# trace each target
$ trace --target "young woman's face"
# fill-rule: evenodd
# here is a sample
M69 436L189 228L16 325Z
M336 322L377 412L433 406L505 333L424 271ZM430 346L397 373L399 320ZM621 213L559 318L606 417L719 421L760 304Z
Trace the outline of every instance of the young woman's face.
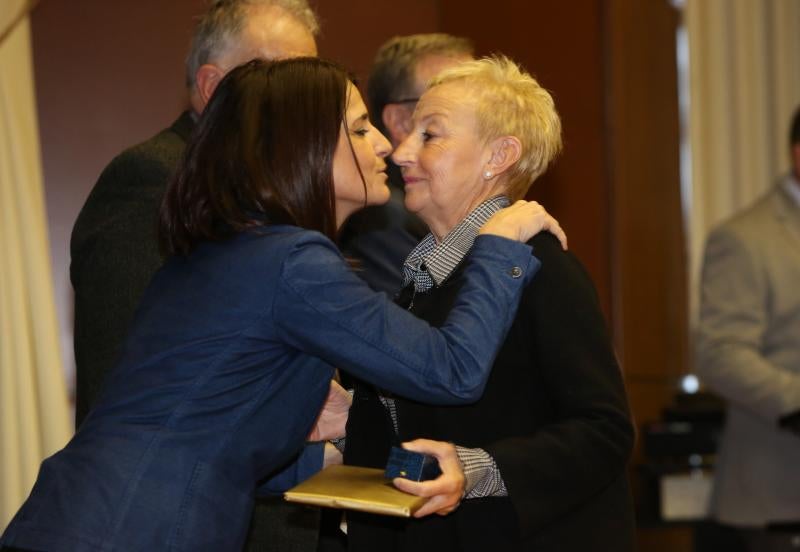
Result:
M365 105L357 88L351 84L348 87L348 104L345 116L347 127L343 124L340 133L333 161L333 175L337 225L337 229L353 213L367 205L383 204L389 199L390 193L386 183L386 164L384 159L391 151L391 146L387 139L370 123ZM363 183L359 172L359 166L364 179Z

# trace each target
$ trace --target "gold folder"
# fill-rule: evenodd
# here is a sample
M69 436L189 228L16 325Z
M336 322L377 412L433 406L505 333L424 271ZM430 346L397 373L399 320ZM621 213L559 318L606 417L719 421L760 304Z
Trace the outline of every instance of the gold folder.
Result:
M426 502L427 498L409 494L396 489L384 475L384 471L380 469L341 465L333 465L322 470L304 482L284 493L284 498L288 501L326 507L356 510L378 514L402 517L409 517Z

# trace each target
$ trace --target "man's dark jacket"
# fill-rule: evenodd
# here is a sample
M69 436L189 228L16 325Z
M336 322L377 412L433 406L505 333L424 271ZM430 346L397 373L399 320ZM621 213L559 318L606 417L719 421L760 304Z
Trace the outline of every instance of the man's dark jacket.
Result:
M427 233L427 228L419 218L405 209L404 202L403 180L398 166L387 159L388 184L390 191L390 198L386 204L371 206L354 213L346 222L342 229L340 237L340 247L344 255L357 261L357 269L360 276L376 291L382 291L393 297L401 285L403 263L408 255Z

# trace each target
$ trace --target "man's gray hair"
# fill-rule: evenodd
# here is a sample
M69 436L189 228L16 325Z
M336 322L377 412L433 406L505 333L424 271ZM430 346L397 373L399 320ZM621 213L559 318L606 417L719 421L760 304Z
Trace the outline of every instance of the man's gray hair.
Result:
M429 55L474 55L474 45L469 39L442 33L430 33L393 37L380 47L373 62L367 85L367 95L368 107L374 124L381 132L386 133L382 118L383 109L386 105L396 101L406 99L418 92L414 89L416 64L423 57Z
M186 83L189 88L194 86L196 73L199 68L221 54L237 40L246 23L248 9L254 7L264 7L275 6L279 7L295 18L307 28L312 35L319 33L319 24L316 15L306 0L213 0L207 11L201 16L194 33L185 65L186 71Z

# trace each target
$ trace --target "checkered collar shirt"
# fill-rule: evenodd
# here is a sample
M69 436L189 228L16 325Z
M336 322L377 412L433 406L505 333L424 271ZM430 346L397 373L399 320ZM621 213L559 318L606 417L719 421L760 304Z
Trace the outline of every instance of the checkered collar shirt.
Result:
M441 242L437 243L435 237L430 233L414 248L405 261L403 268L403 288L413 283L416 292L425 292L442 284L455 270L470 251L481 227L493 214L510 205L510 200L504 196L496 196L483 202L466 216Z

